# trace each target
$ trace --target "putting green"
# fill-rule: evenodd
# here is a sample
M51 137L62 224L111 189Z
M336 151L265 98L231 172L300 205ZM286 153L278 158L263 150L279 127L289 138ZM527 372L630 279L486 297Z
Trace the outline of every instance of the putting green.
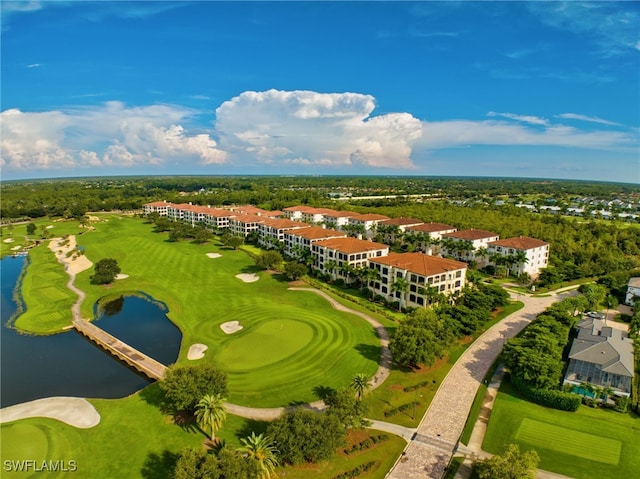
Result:
M612 465L618 465L620 458L622 444L618 440L586 433L527 418L524 418L521 423L516 435L516 439L535 447L549 449L557 452Z
M264 367L285 359L299 351L309 344L315 335L312 327L305 323L287 319L265 321L254 328L244 328L241 335L227 345L216 358L220 363L225 365L225 369L230 372L243 371Z

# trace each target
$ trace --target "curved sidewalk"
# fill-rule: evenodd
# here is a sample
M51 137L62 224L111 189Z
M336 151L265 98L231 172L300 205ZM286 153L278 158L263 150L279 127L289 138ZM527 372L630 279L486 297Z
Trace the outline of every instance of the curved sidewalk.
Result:
M488 330L474 342L456 362L442 383L418 427L416 436L425 440L412 440L387 476L391 479L408 479L441 478L452 456L458 447L458 441L465 424L477 390L491 365L501 352L505 341L519 333L529 322L550 305L563 297L554 294L546 297L532 297L512 294L512 299L522 301L525 306Z

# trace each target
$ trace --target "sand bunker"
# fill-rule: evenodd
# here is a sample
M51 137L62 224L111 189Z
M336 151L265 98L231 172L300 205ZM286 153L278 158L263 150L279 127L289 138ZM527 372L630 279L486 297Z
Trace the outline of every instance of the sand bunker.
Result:
M217 253L207 253L206 255L210 258L216 258L221 257L221 254Z
M53 229L54 227L53 225L50 225L46 226L46 229Z
M63 263L67 271L72 274L77 274L92 267L93 263L84 255L75 253L68 257L67 254L76 248L76 242L74 234L65 239L59 238L54 239L49 243L49 247L55 254L59 262Z
M8 238L2 241L5 243L10 243L14 242L14 239L12 238Z
M115 278L116 280L120 280L128 278L129 276L128 274L118 273Z
M243 274L245 273L236 275L236 277L246 283L250 283L255 282L259 280L259 276L255 274Z
M22 248L20 247L22 246L15 246L11 248L12 251L16 251Z
M0 409L0 423L3 423L33 417L45 417L55 419L61 421L78 428L90 428L96 425L100 422L100 415L91 403L84 398L70 397L52 397L32 401Z
M239 321L230 321L224 323L220 325L220 328L227 334L232 334L243 329L243 326L240 325Z
M187 358L190 360L195 360L200 359L204 357L204 352L208 349L207 345L199 343L191 345L188 351Z

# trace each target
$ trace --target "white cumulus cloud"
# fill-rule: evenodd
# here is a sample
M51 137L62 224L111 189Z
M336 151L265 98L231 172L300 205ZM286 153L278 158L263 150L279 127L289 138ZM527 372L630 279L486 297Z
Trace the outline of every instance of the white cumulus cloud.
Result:
M3 133L0 145L2 155L1 166L13 170L84 168L89 167L130 167L140 165L156 165L197 161L204 165L224 163L227 155L207 133L189 134L180 123L193 113L188 109L167 105L155 105L139 107L128 107L119 102L109 102L99 106L46 112L25 112L15 109L5 111L0 114L0 123Z
M240 162L256 160L267 163L334 166L360 164L378 167L401 168L412 168L411 153L413 144L421 135L421 122L408 113L394 113L371 117L376 102L372 96L358 93L321 93L310 91L288 91L270 90L261 92L247 91L223 103L216 111L216 130L220 138L221 146Z

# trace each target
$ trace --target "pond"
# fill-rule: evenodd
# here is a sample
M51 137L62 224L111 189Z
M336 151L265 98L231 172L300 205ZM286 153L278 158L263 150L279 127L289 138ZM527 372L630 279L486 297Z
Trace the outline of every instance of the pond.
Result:
M23 402L50 396L70 396L94 398L117 398L127 396L149 384L149 380L120 362L74 331L47 336L22 335L6 325L17 308L12 295L27 258L19 257L5 257L0 262L1 281L0 328L0 408ZM164 306L142 295L124 297L116 303L106 307L106 313L95 324L127 343L164 364L171 364L177 359L182 335L177 327L167 319Z

